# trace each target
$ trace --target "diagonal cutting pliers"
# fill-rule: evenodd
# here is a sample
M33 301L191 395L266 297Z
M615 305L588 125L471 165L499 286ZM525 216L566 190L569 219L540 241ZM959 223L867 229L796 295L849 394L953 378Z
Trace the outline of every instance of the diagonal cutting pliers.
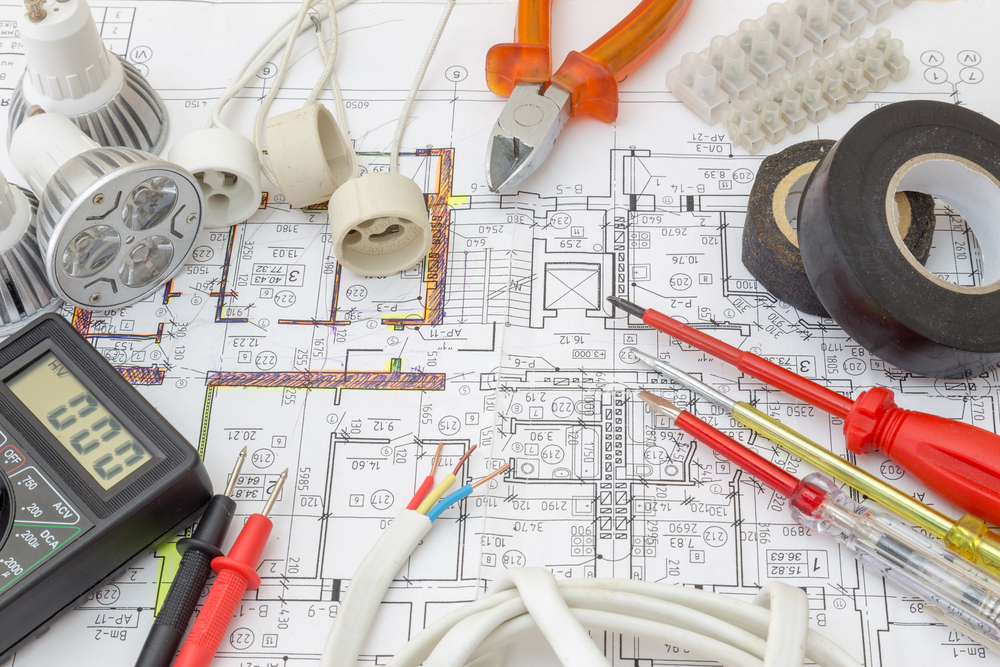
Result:
M486 66L487 83L491 91L509 98L494 127L487 149L487 184L493 192L512 189L544 161L569 117L581 112L589 114L606 123L614 122L618 112L618 81L661 45L676 28L692 0L643 0L632 12L597 41L582 52L571 51L555 75L551 75L550 22L551 0L519 0L515 38L517 42L494 45L488 52Z

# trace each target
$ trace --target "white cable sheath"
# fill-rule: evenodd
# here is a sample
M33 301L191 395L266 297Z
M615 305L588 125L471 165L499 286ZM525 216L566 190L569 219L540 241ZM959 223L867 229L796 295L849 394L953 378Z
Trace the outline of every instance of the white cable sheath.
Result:
M456 624L463 619L494 608L508 601L518 598L516 589L488 595L470 603L461 608L446 615L426 628L398 651L388 663L387 667L398 667L404 665L420 665L426 661L433 650ZM324 663L323 667L330 667Z
M603 589L578 589L562 588L559 593L571 608L609 611L620 614L626 614L647 620L677 627L737 647L760 660L764 659L768 642L747 631L727 623L720 623L716 618L692 608L643 595ZM804 625L803 619L797 619L799 624Z
M808 628L800 619L808 619L809 612L807 595L800 589L771 582L766 584L755 598L753 604L769 609L771 613L765 662L776 667L797 667L803 664L805 657L805 647Z
M692 654L690 659L719 662L727 667L763 667L765 663L753 656L725 643L668 625L605 611L581 609L573 609L568 611L577 623L602 630L640 636L661 643L684 647ZM500 647L528 636L537 630L537 620L534 616L524 615L505 623L486 639L482 647L484 654L496 652ZM461 663L457 662L447 664L447 667L461 667ZM574 663L562 662L563 667L577 667Z
M493 582L494 590L501 591L516 587L528 613L532 616L562 664L577 667L610 667L602 652L597 648L589 634L572 616L568 606L560 594L554 577L550 571L540 568L516 568L503 571Z
M504 667L504 652L502 651L493 652L487 653L466 663L465 667Z
M354 667L364 641L367 636L384 596L396 575L433 525L427 517L412 510L404 510L392 522L377 541L352 578L326 641L321 658L321 664L325 667Z
M446 667L452 665L463 666L477 650L484 640L500 626L513 619L527 615L527 609L521 597L516 597L488 610L466 617L454 625L447 634L438 641L437 646L422 663L423 667Z
M768 637L770 612L764 608L721 595L697 589L677 586L654 585L643 581L607 579L602 581L602 587L675 602L701 611L720 620L748 631L764 639ZM809 630L806 646L806 656L815 663L823 665L857 665L856 661L844 650L819 633ZM561 581L560 588L577 588L592 587L595 580L584 580Z
M698 589L630 580L586 579L559 582L557 591L576 621L597 629L625 632L666 641L727 665L764 665L768 667L800 667L804 657L824 667L859 667L859 663L825 637L808 629L808 604L803 592L778 581L767 585L756 605ZM540 591L537 580L522 579L520 589L494 592L437 620L396 653L386 667L486 667L501 659L507 643L535 631L537 621L529 613L513 616L520 608L529 609L527 602L520 599L524 590ZM564 667L576 667L585 663L563 662ZM543 613L552 613L553 607L543 606ZM543 569L538 576L552 577ZM774 610L762 607L768 603Z

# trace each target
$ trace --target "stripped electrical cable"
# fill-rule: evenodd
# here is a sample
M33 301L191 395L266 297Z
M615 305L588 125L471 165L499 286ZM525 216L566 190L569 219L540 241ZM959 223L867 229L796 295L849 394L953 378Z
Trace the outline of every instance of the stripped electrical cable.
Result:
M412 499L405 509L410 510L416 510L424 499L434 486L434 473L436 472L444 446L443 442L438 445L432 464L430 474L426 476Z
M470 449L465 452L462 456L452 472L447 475L440 483L436 485L419 506L416 512L426 515L454 484L457 480L457 476L464 465L468 458L477 447L477 445L473 445Z
M373 623L382 599L395 577L411 554L430 530L434 522L444 511L472 493L473 489L493 479L507 470L510 464L504 464L485 477L469 484L439 501L425 515L418 509L434 492L422 499L419 490L410 505L393 520L373 546L353 577L338 611L336 619L325 643L321 659L321 667L354 667L362 645ZM465 453L453 472L446 476L444 481L452 480L446 489L455 481L455 477L468 460L468 455L477 447L473 446ZM440 445L430 477L433 478L441 450ZM409 509L421 497L417 510Z
M698 589L628 580L593 579L557 582L549 571L540 568L509 569L493 581L492 592L433 623L395 654L387 667L500 667L508 644L540 630L565 667L610 667L608 663L583 626L635 634L685 648L698 658L717 661L731 667L791 667L803 664L805 658L827 667L859 667L859 663L831 641L808 628L809 604L803 590L775 581L764 586L751 604ZM439 445L431 472L409 505L386 529L352 577L323 650L319 667L354 667L389 585L441 513L508 469L508 463L440 500L424 515L412 507L426 505L432 494L427 491L442 453ZM475 447L470 448L438 488L449 487Z

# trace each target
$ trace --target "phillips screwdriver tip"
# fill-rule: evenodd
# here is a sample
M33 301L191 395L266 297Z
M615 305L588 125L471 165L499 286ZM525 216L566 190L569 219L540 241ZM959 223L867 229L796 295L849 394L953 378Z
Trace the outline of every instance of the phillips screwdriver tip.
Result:
M608 301L618 308L636 317L641 318L644 316L646 309L639 306L629 301L613 296L608 296L606 301Z

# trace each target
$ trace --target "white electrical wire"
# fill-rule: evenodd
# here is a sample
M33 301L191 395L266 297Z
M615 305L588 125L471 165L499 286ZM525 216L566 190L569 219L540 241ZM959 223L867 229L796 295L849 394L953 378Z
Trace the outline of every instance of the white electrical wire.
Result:
M450 667L495 662L497 654L509 643L541 629L566 667L598 665L607 667L607 660L567 662L560 652L563 638L549 634L563 631L562 624L572 622L579 625L645 636L686 648L701 659L714 660L730 666L761 665L768 667L801 667L805 656L818 664L833 667L859 666L849 655L820 634L808 630L808 602L802 590L773 581L753 604L694 589L629 580L589 580L560 582L558 591L573 620L568 619L553 600L531 603L540 605L536 614L529 614L521 595L539 596L538 577L551 577L547 570L537 570L535 577L526 578L519 590L495 592L441 619L423 631L396 654L387 667ZM783 606L784 612L771 611L759 605L769 600L772 607ZM493 589L504 587L502 576ZM536 626L538 617L549 630ZM565 618L552 621L557 614Z
M445 6L429 45L409 91L396 126L391 148L390 167L390 172L398 172L398 160L402 136L405 129L406 122L431 60L452 11L457 0L446 0Z
M767 584L752 604L697 589L628 580L588 579L557 582L547 569L509 569L494 581L492 593L434 622L396 653L386 667L500 667L506 645L540 631L547 639L564 667L608 667L608 663L583 627L638 635L687 649L697 659L717 661L729 667L801 667L806 658L824 667L861 667L853 658L826 638L808 628L808 600L802 590L776 581ZM320 667L352 667L363 639L375 617L370 603L386 591L388 571L405 563L404 543L415 545L420 539L415 533L405 540L384 534L352 580L348 595L338 610L336 625L351 622L353 636L345 642L343 629L338 638L332 630L321 658ZM360 609L358 594L370 596ZM378 582L371 581L370 571L378 571Z
M279 50L284 50L269 90L255 116L253 138L258 151L262 153L263 124L271 104L279 92L287 72L296 40L299 34L311 26L305 23L306 14L321 0L304 0L297 12L277 27L262 43L239 70L214 106L207 127L217 127L227 129L221 118L222 110ZM339 122L344 125L343 101L338 82L333 73L338 48L338 28L335 13L355 0L326 0L316 11L315 28L320 54L324 62L324 67L304 106L313 105L327 84L331 85L337 108ZM326 17L330 17L330 30L329 47L323 42L321 23ZM262 158L261 171L271 182L275 181L269 165Z
M222 110L249 82L258 71L280 50L285 48L269 90L255 116L253 138L259 152L263 155L262 135L268 109L279 92L287 71L297 35L309 28L305 23L306 14L321 0L304 0L298 11L275 29L242 66L214 106L206 127L216 127L228 129L221 119ZM334 69L338 47L337 12L355 0L324 0L325 4L317 9L316 34L320 54L324 62L324 69L303 106L308 106L315 103L328 82L333 92L336 120L346 134L346 113L341 90ZM409 115L425 75L457 0L446 0L445 6L402 108L391 143L390 170L398 173L398 161L402 137ZM323 40L320 24L326 17L330 18L329 48ZM267 160L261 159L261 172L272 182L276 182Z
M211 116L206 126L228 129L221 118L221 111L277 53L286 46L292 32L291 27L300 12L297 11L277 26L271 34L254 50L252 54L237 71L232 80L213 107ZM317 20L322 21L328 17L330 8L325 4L316 8ZM338 0L335 4L335 10L338 11L351 4L355 0ZM296 35L310 28L310 25L300 25ZM311 4L316 4L320 0L312 0Z
M376 542L352 578L324 646L320 662L323 667L354 667L362 646L376 615L382 600L394 577L433 525L427 516L412 510L403 510L391 523Z

